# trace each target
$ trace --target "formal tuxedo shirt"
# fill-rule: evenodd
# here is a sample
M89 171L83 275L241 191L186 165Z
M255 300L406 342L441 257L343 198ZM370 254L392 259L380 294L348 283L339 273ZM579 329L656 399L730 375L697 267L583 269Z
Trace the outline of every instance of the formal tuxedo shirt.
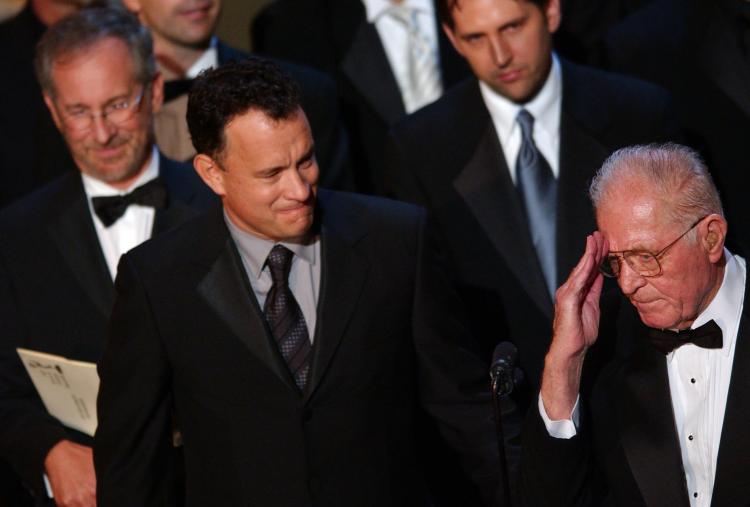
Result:
M409 87L409 71L408 34L403 24L387 13L396 6L413 9L418 13L416 17L420 32L427 42L439 67L438 38L434 4L432 0L403 0L399 5L389 0L362 0L366 10L367 21L375 26L401 93L407 113L410 113L422 106L410 102Z
M196 78L201 71L212 68L218 67L218 52L217 48L218 40L214 35L211 39L209 48L185 71L185 77L191 79Z
M153 147L149 162L146 168L136 180L126 189L117 189L102 181L82 173L83 184L94 223L98 239L112 279L116 276L118 263L121 255L145 241L151 237L155 214L155 210L152 206L130 205L119 219L109 227L105 226L94 210L92 202L93 197L123 195L144 184L158 177L159 171L159 157L157 149Z
M481 80L479 84L482 98L491 118L506 160L512 181L516 183L516 165L522 139L521 129L516 119L520 109L525 109L534 117L533 136L535 144L549 164L556 179L559 175L560 131L560 123L563 87L562 82L562 74L558 58L553 53L551 68L544 85L532 100L524 104L518 104L498 94Z
M267 295L272 286L272 279L269 267L265 263L272 248L277 244L281 244L293 252L292 264L288 281L290 289L300 308L304 317L311 343L314 339L321 272L320 239L317 235L307 244L283 242L277 243L259 237L246 232L237 227L225 213L224 219L231 236L239 251L242 263L260 308L263 309Z
M708 349L689 344L679 347L666 356L671 401L690 501L692 507L709 507L711 503L719 447L741 313L743 308L746 277L746 263L742 257L733 255L725 249L726 267L721 287L712 301L691 325L692 330L713 319L722 331L723 345L721 349ZM550 421L539 395L539 410L550 436L557 438L570 438L575 436L579 418L579 405L577 399L571 420Z

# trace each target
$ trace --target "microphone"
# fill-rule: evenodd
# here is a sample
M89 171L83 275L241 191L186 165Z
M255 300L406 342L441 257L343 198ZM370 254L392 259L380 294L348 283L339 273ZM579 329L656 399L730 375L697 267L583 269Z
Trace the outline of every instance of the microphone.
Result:
M517 355L517 348L511 343L506 341L498 344L494 350L490 373L493 391L496 396L504 396L508 395L512 392L514 387L521 379L522 374L520 370L515 367Z

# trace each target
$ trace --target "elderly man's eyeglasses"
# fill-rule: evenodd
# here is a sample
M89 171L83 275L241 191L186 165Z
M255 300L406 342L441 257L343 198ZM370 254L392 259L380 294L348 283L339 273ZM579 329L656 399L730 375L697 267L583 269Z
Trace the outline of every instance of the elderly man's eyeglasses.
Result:
M695 222L681 235L658 252L654 253L643 250L610 251L600 266L600 270L602 274L608 277L615 278L619 277L622 260L626 261L630 268L643 277L655 277L661 275L662 269L659 259L665 255L667 251L701 222L708 214Z
M114 101L103 108L101 112L94 112L87 108L83 107L70 109L63 113L63 121L68 128L75 131L81 132L89 130L97 116L101 117L102 121L107 121L113 124L121 124L126 122L132 118L139 107L148 86L144 86L136 96L131 98Z

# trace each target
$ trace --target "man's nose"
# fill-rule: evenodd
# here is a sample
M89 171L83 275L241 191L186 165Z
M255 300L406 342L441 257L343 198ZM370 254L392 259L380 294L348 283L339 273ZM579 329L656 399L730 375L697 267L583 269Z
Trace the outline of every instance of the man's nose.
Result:
M498 67L504 67L509 64L512 59L512 53L507 43L501 35L498 34L489 38L491 55L494 64Z
M294 169L289 172L287 180L287 189L286 196L291 200L302 202L306 201L308 198L310 193L311 187L310 183L302 176L298 170Z
M646 279L639 273L630 266L627 262L623 260L620 265L620 270L617 279L620 288L624 295L629 296L636 292L638 289L646 284Z
M112 123L107 120L105 116L99 114L97 115L93 115L91 129L97 142L102 145L108 143L116 131L116 127Z

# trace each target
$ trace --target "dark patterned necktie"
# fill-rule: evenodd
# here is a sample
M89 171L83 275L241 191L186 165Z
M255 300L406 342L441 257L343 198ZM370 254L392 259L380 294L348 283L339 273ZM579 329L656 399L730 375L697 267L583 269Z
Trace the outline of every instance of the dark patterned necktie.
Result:
M714 320L709 321L695 329L688 329L679 331L663 330L653 328L649 328L649 337L654 347L661 352L666 355L683 345L691 343L703 348L712 349L718 349L723 347L723 340L721 328L716 324Z
M159 178L155 178L144 184L136 188L128 194L120 195L92 197L92 204L95 212L105 226L108 227L115 223L126 211L129 206L135 204L157 208L164 208L167 203L167 193L164 185Z
M288 285L288 278L291 267L293 252L281 245L275 245L267 257L266 263L270 270L273 282L272 286L268 293L264 306L264 314L281 353L299 389L303 391L308 379L310 360L311 346L307 329L303 314Z
M556 212L557 183L550 167L534 143L533 134L534 117L523 108L518 114L517 119L522 135L522 141L516 164L517 176L517 186L526 214L531 235L548 289L553 297L557 288L556 277L556 228L555 224Z

